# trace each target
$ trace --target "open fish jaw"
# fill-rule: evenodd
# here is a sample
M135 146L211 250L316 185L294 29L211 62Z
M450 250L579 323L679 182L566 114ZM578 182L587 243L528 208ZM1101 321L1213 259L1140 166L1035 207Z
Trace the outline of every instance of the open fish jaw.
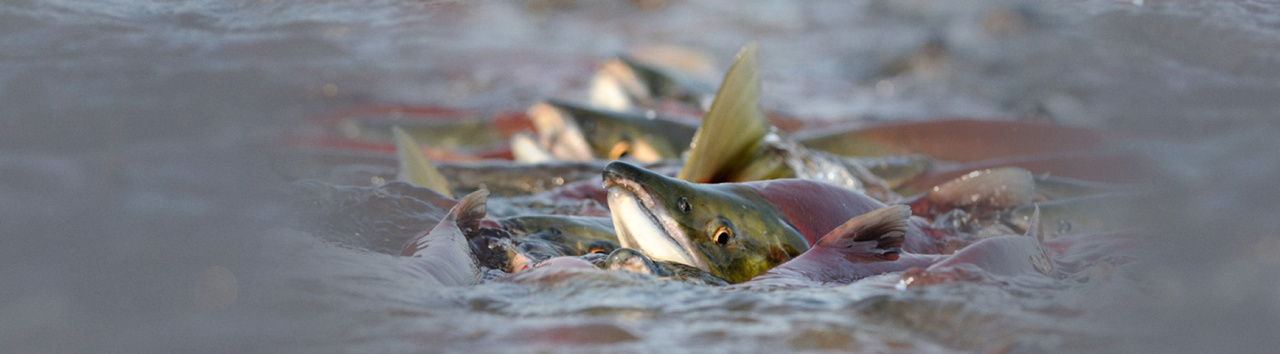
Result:
M676 227L675 222L658 203L653 197L634 181L623 179L606 179L605 185L608 190L608 202L620 246L639 250L655 260L677 262L689 265L707 271L709 267L700 258L693 256L694 252L688 237Z

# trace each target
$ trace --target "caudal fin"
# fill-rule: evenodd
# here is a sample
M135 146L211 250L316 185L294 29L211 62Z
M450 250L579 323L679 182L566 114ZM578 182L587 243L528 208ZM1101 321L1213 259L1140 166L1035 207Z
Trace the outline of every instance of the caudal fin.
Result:
M863 261L876 260L892 261L898 259L908 226L908 221L911 215L910 208L904 205L895 205L885 207L851 219L830 232L817 242L813 248L825 248L839 252L851 261L859 260Z
M748 163L755 148L770 130L769 125L759 103L760 94L758 44L752 43L742 49L727 74L710 108L704 117L702 125L695 134L684 166L677 177L683 180L698 183L714 182L736 168L740 168Z

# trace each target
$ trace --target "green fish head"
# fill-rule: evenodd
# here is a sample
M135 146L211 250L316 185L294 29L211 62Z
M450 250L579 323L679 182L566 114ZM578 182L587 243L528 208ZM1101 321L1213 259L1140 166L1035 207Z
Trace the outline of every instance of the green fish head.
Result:
M639 250L654 260L676 262L695 267L732 283L743 282L809 249L803 236L786 222L770 204L748 187L737 184L696 184L669 177L622 162L615 162L606 166L603 175L604 185L608 190L608 202L620 246Z

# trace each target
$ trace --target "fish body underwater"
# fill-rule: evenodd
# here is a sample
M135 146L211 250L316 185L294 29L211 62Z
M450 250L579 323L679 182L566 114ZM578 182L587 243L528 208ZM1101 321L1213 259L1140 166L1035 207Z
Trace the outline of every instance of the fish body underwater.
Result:
M658 115L652 112L615 111L558 100L549 99L532 106L527 112L538 134L539 142L551 156L561 160L582 160L630 158L641 162L654 162L664 159L677 159L688 146L698 127L696 123L678 120Z

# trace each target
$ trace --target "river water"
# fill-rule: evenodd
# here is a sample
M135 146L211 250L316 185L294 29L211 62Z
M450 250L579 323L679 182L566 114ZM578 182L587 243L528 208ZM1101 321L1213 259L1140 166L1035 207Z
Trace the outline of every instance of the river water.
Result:
M1275 217L1280 91L1280 4L1267 1L865 1L798 4L780 1L639 1L602 4L585 1L140 1L10 0L0 7L0 352L224 352L655 351L670 348L725 351L840 350L887 351L1273 351L1280 317L1280 238ZM581 99L595 64L618 52L649 45L672 44L704 50L725 67L737 49L751 40L761 43L764 107L811 119L923 120L957 116L1005 120L1037 113L1063 124L1122 132L1158 166L1156 202L1141 207L1131 221L1154 234L1128 264L1095 266L1066 280L950 285L902 291L855 285L767 292L732 291L617 273L515 279L462 288L435 288L404 274L405 260L326 239L292 226L278 188L289 181L276 173L265 151L284 135L316 116L365 105L404 104L518 112L542 97Z

